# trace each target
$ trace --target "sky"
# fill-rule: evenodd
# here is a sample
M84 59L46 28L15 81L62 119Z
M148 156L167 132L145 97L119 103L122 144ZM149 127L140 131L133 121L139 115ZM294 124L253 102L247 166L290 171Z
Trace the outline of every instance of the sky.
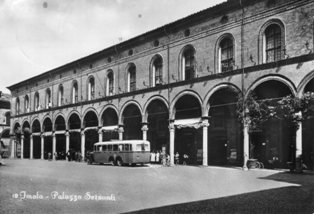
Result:
M65 64L124 41L199 11L223 2L227 0L0 0L0 92L9 93L7 87Z

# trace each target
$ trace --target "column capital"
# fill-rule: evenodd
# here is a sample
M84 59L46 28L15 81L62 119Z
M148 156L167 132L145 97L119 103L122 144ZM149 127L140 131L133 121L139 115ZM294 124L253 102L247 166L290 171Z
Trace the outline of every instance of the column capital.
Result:
M209 116L205 116L203 117L202 118L202 127L209 127L210 123L209 125L209 121L210 117Z
M144 131L148 131L148 123L142 123L142 127L141 130Z
M174 122L175 121L169 123L169 129L170 131L175 130L175 127Z

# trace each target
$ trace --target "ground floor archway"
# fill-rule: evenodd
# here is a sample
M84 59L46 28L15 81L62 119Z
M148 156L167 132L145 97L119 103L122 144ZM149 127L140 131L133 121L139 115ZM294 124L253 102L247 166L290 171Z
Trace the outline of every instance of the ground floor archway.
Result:
M40 159L41 157L41 137L39 136L33 136L33 158L36 159Z
M211 165L239 165L239 166L243 164L243 141L242 126L238 119L237 114L238 90L237 92L234 88L226 87L217 91L210 97L209 102L210 108L208 113L209 117L208 138L208 163Z

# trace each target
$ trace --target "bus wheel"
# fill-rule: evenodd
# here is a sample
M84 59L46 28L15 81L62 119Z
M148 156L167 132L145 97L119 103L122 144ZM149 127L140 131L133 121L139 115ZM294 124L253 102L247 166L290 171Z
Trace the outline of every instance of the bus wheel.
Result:
M123 165L123 161L120 159L119 159L116 161L117 165L118 166L122 166Z
M113 159L110 159L109 162L110 165L115 166L115 163Z

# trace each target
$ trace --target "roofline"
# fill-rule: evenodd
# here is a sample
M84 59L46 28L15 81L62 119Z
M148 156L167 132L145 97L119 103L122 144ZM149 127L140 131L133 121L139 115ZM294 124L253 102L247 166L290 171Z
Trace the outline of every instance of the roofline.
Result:
M116 50L126 48L129 46L142 42L142 37L149 38L157 35L161 35L171 33L184 25L191 24L197 21L202 20L206 18L212 18L223 15L231 11L237 10L244 6L250 5L256 2L259 2L259 0L242 0L242 6L241 5L241 0L228 0L221 3L190 15L180 19L144 33L122 42L86 56L71 62L45 72L7 87L11 91L17 87L33 80L38 79L45 76L50 73L56 73L61 70L69 67L78 65L79 62L96 58L106 53L116 53Z

